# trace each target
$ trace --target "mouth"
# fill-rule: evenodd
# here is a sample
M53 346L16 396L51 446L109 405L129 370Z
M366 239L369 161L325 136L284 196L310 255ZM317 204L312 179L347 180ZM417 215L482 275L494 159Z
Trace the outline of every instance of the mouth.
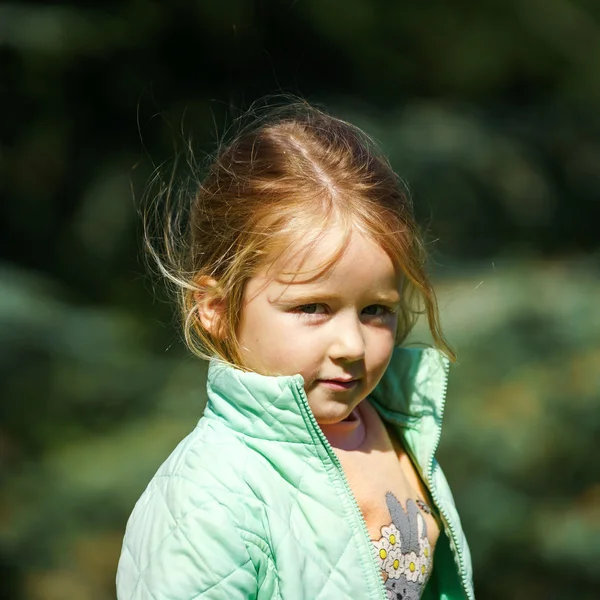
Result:
M342 391L354 389L359 383L359 379L343 379L322 379L318 380L319 384L336 391Z

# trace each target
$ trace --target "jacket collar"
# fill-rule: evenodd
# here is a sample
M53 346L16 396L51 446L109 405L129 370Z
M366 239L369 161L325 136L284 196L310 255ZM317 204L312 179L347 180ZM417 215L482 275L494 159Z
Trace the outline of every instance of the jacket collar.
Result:
M434 455L440 440L448 380L449 361L442 353L433 348L417 349L398 348L394 353L391 362L382 379L371 395L372 401L384 420L392 423L406 450L411 455L428 485Z
M308 444L319 443L318 427L308 407L303 390L303 379L300 375L273 377L238 370L214 358L210 364L208 374L208 399L205 416L223 421L242 436L273 442ZM448 360L436 349L397 348L382 379L370 396L373 403L384 419L394 425L406 449L414 457L424 476L438 444L445 400Z

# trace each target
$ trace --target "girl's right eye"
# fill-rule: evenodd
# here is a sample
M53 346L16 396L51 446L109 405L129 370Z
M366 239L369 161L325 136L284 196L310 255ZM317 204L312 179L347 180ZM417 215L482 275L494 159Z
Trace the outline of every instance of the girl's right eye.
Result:
M309 304L302 305L296 308L295 311L304 314L314 315L315 314L323 314L326 312L325 305L317 303L313 303Z

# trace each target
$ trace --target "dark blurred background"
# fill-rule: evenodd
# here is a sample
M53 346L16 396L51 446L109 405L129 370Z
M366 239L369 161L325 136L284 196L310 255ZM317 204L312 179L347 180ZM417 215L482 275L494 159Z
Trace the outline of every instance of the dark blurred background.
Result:
M360 125L381 142L399 173L410 185L419 216L429 228L443 321L460 360L452 373L440 459L452 484L473 554L478 600L600 598L600 233L600 3L595 0L429 0L257 0L104 2L0 2L0 598L4 600L107 600L115 597L114 578L125 523L134 503L159 464L198 420L203 406L205 366L184 352L172 307L144 265L137 209L154 166L168 163L190 137L199 156L210 150L240 111L267 93L297 93Z

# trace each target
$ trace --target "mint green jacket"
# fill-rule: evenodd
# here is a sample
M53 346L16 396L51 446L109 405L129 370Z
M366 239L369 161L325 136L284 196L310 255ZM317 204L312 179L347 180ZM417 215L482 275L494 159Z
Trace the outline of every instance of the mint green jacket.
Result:
M158 471L136 505L127 525L117 575L118 600L275 599L298 600L385 600L386 593L366 526L337 458L310 411L301 376L271 377L240 371L214 360L209 367L207 407L196 428L182 441ZM428 487L444 527L435 550L433 573L422 597L449 600L474 598L470 553L447 481L434 455L439 442L447 381L447 361L434 349L397 349L385 374L370 399L384 420L392 425Z

